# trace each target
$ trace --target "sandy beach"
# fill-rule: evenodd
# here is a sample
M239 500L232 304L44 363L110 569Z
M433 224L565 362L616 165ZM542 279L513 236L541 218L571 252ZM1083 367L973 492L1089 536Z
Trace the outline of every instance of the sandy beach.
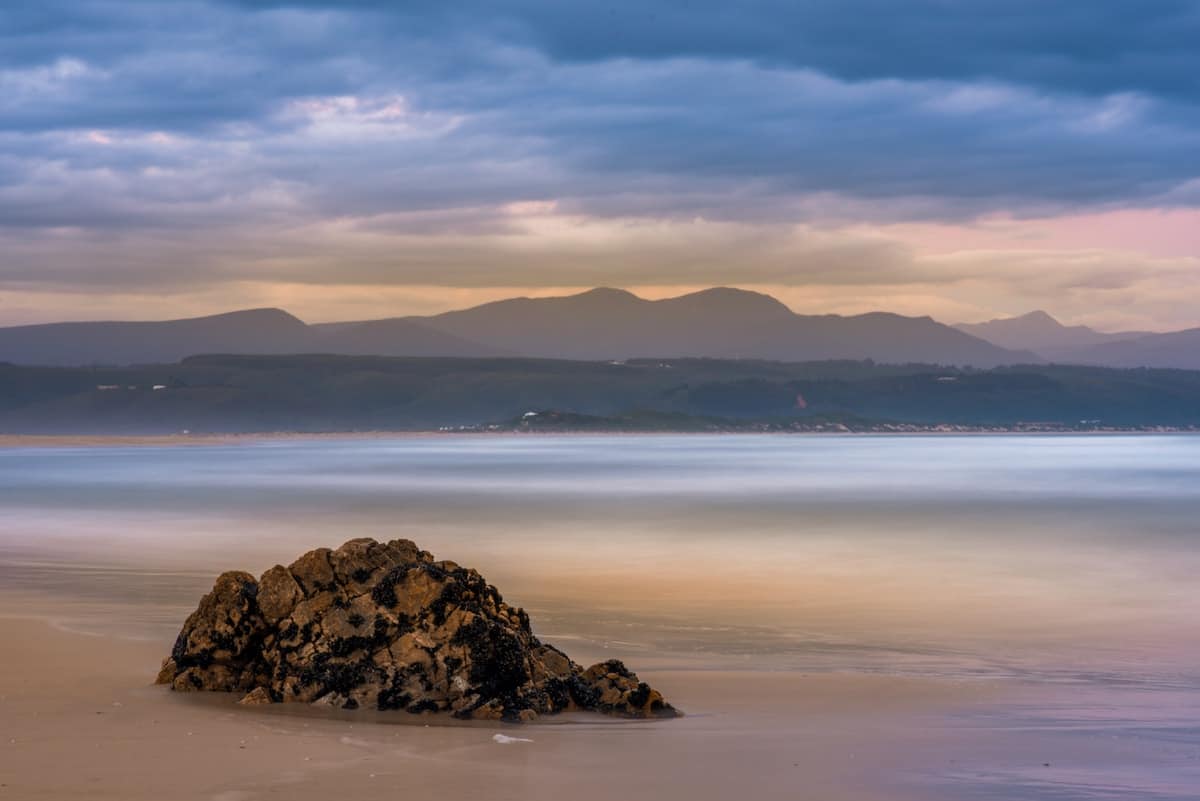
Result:
M810 799L814 801L1089 801L1102 797L1190 801L1200 780L1195 674L1195 482L1200 470L1192 438L640 437L433 437L288 439L262 447L126 447L122 444L0 450L0 798L222 801L397 798ZM263 571L309 550L362 536L412 539L435 554L477 568L531 618L534 633L585 665L618 657L687 714L682 719L646 723L591 716L552 718L518 728L356 710L336 717L296 705L250 708L222 695L179 695L151 684L183 621L222 570ZM1138 479L1150 465L1160 472L1153 487Z
M361 714L332 719L293 708L245 709L224 695L180 696L150 683L168 643L85 635L62 630L49 620L12 616L21 600L6 597L0 639L9 645L0 651L0 797L33 801L83 798L132 801L253 801L257 799L391 799L411 793L420 797L522 799L730 799L750 792L754 798L818 798L827 801L921 798L903 783L916 766L939 761L939 734L919 727L917 721L993 692L978 686L882 677L707 671L647 672L645 677L667 690L689 716L670 722L625 722L588 715L522 726L455 724L445 718ZM532 740L498 743L495 735Z
M1015 2L935 0L386 3L325 0L0 0L0 801L1200 801L1200 0Z

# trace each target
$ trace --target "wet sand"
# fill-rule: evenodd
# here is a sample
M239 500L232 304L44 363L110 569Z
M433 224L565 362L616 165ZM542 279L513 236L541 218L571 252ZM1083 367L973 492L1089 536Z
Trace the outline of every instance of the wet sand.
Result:
M689 714L677 721L630 722L587 716L522 726L456 725L439 716L417 718L367 714L330 719L292 708L244 709L223 695L180 696L150 682L168 643L91 636L60 630L44 619L0 617L0 799L119 799L123 801L253 801L257 799L393 799L406 795L451 799L652 799L809 798L836 801L920 798L921 792L903 785L917 764L940 761L938 737L919 722L939 711L993 692L981 686L882 677L703 671L643 672ZM496 733L533 742L497 743ZM10 598L4 613L17 613Z
M1195 801L1200 767L1195 527L1200 456L1190 438L1011 438L595 437L417 436L382 441L329 439L220 447L0 448L0 799L369 799L373 798L806 799L813 801L1079 801L1114 798ZM149 685L183 620L223 569L260 571L321 545L336 545L352 536L410 537L435 554L476 567L530 614L536 633L584 664L619 657L689 714L682 720L643 724L588 718L515 729L358 712L338 720L291 707L248 709L220 696L179 696ZM497 732L535 741L497 744Z

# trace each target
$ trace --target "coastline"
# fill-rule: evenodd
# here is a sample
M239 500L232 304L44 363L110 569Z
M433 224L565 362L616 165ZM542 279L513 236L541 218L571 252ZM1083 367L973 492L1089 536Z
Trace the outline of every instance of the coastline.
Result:
M1195 762L1195 645L1186 637L1196 612L1187 588L1199 560L1184 535L1195 520L1196 441L1185 437L903 436L622 438L594 433L555 440L469 438L233 446L0 451L5 486L0 564L0 668L0 798L261 801L277 797L390 799L419 787L450 797L707 800L734 797L794 798L798 790L825 801L941 800L1131 796L1190 800L1200 772ZM320 718L297 706L250 710L218 695L190 698L157 692L148 684L184 620L221 570L264 570L282 558L358 535L411 538L441 557L468 559L529 613L540 639L563 647L583 664L619 657L688 715L660 726L550 717L531 729L444 726L428 719ZM1147 493L1145 468L1174 471ZM536 743L493 741L501 732ZM131 782L152 761L144 786Z
M236 433L117 434L0 434L0 449L33 448L149 447L251 445L279 442L404 440L446 437L509 437L513 438L596 437L708 437L732 435L747 436L830 437L932 437L1061 436L1084 437L1107 436L1183 436L1200 434L1194 429L1159 427L1153 429L1141 428L1093 430L1000 428L975 429L965 428L949 430L926 429L848 431L806 430L719 430L715 431L577 430L402 430L305 432L271 431Z
M146 434L90 434L86 435L66 434L0 434L0 448L24 448L39 447L56 448L109 447L144 447L233 445L306 440L340 440L422 438L436 436L439 432L422 431L322 432L281 432L265 431L248 433Z

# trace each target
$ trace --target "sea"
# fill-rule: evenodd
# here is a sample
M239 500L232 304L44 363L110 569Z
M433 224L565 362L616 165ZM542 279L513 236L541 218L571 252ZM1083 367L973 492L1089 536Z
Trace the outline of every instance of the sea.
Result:
M637 669L881 674L979 687L981 700L930 721L948 733L945 758L895 778L928 799L1069 801L1198 799L1200 783L1200 437L1181 435L966 435L962 436L708 435L481 435L253 439L222 444L0 448L0 598L46 599L62 628L115 637L169 640L218 572L286 564L306 550L359 537L408 538L437 556L477 568L512 602L529 610L537 635L573 654L620 657Z

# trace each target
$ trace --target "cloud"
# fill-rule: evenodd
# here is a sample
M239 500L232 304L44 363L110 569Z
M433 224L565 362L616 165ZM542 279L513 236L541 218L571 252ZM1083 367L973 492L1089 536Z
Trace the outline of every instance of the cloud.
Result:
M513 287L725 283L846 288L915 287L912 298L989 282L1003 284L1033 263L1028 285L1050 294L1128 290L1140 269L1162 283L1178 275L1132 248L1046 247L1038 258L1010 247L964 246L957 255L930 254L919 241L880 232L898 224L958 226L998 213L1018 222L1115 209L1200 208L1200 13L1194 1L1090 2L845 0L591 4L525 0L516 3L230 2L195 0L164 5L143 0L49 0L7 10L0 25L0 290L204 291L254 282L323 286Z
M849 84L810 72L766 70L747 63L624 62L539 70L523 84L483 87L473 80L438 87L450 99L467 95L473 102L425 101L429 87L379 95L313 95L282 100L250 121L193 132L166 114L140 127L90 125L3 133L8 155L0 215L7 225L187 225L229 214L244 219L277 211L276 203L259 206L263 186L287 194L296 220L372 216L416 210L498 207L511 202L555 200L567 208L598 215L794 221L841 213L871 219L960 218L1016 207L1028 214L1116 204L1152 205L1193 196L1185 188L1200 134L1165 122L1148 99L1045 98L1014 87L965 87L885 81ZM162 193L194 201L177 205L157 202ZM56 197L60 202L28 204L28 197Z
M471 173L488 151L496 159L546 162L582 186L575 194L612 194L602 179L611 173L648 183L660 194L659 211L669 213L673 198L705 189L722 196L730 182L756 182L760 194L775 196L820 191L870 197L951 197L972 211L1020 202L1078 204L1158 197L1186 181L1197 152L1197 56L1186 33L1196 25L1195 4L1167 2L1094 4L1014 2L757 2L747 7L698 1L690 4L613 2L580 9L556 3L470 4L416 11L369 3L186 3L175 18L139 0L84 0L34 15L0 38L0 51L15 54L0 74L0 85L27 88L0 94L0 125L11 131L158 130L250 145L288 172L288 135L316 121L298 111L323 107L344 151L356 148L372 121L350 108L402 103L407 115L454 120L461 130L438 138L436 153L374 143L362 157L386 168L409 153ZM537 174L514 173L503 188L514 201L546 190ZM319 132L310 128L305 145L316 148ZM1068 66L1097 76L1076 79Z
M1131 92L1196 100L1195 42L1200 36L1200 10L1192 0L1113 0L1099 4L1085 0L1064 0L1050 4L1037 0L911 0L902 4L887 0L746 0L736 4L715 0L660 1L618 0L582 5L545 0L520 0L500 5L482 0L444 4L397 4L379 0L270 1L250 0L229 5L249 10L282 9L315 12L351 8L391 35L407 31L424 37L447 38L466 32L535 49L560 62L599 62L625 58L644 60L684 58L752 61L769 66L810 69L851 81L880 79L978 81L1026 85L1051 92L1102 95Z

